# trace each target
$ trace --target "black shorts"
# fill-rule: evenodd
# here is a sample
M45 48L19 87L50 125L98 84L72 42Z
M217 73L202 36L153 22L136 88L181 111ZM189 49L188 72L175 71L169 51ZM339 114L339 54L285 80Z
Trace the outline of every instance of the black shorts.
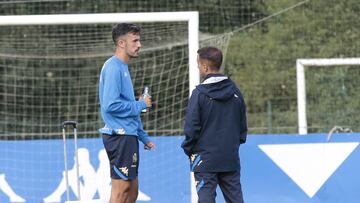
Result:
M139 143L137 137L133 136L119 135L111 135L103 134L102 137L104 146L108 156L110 164L110 174L112 179L133 180L138 176L139 156Z

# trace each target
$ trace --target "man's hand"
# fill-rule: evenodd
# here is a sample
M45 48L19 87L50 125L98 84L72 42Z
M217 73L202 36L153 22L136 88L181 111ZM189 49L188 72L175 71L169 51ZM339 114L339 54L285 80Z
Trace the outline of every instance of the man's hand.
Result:
M144 102L145 102L147 107L150 108L152 106L152 102L151 97L147 96L143 97L142 96L138 99L140 100L144 100Z
M149 143L148 141L148 143L144 145L144 149L147 150L155 149L155 147L156 147L154 143L150 141Z
M150 108L152 106L152 102L151 97L146 96L144 99L145 102L148 108Z

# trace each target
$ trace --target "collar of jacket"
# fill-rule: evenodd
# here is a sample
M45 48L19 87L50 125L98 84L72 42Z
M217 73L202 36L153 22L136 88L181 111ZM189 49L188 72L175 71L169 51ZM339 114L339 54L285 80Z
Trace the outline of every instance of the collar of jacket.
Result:
M200 84L210 84L215 83L228 79L228 77L222 74L209 74L205 76L204 81Z

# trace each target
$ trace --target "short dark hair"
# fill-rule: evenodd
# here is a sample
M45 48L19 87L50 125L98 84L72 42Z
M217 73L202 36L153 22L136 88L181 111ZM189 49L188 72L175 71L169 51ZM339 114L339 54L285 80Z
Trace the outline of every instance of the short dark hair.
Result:
M141 30L141 27L137 25L129 23L119 23L114 26L112 30L112 35L113 41L116 46L117 42L117 41L119 37L127 34L130 33L140 34Z
M208 65L212 68L220 69L222 63L223 57L221 50L215 47L204 47L199 49L198 49L197 53L198 53L200 59L204 59L208 61L209 63Z

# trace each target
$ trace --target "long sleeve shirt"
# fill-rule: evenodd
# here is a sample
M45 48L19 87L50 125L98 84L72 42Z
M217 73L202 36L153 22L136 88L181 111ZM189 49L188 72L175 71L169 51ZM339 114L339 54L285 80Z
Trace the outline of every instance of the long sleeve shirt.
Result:
M102 133L111 135L116 134L133 136L137 136L139 140L146 144L150 141L148 134L144 131L140 117L141 111L147 107L145 101L136 101L135 99L134 90L130 74L128 69L128 65L115 56L113 56L105 62L101 71L99 85L99 98L102 118L106 126L98 130Z

